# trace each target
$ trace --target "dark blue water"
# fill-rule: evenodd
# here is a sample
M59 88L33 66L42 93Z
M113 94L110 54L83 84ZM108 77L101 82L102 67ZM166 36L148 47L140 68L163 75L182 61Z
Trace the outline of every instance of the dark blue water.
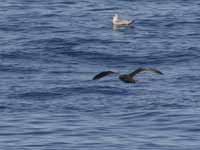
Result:
M0 0L0 118L0 150L61 150L65 149L74 150L153 150L195 150L200 149L200 45L200 2L190 0L158 1L130 0L84 0L80 1L64 0ZM126 84L111 76L96 82L91 80L96 73L106 70L120 71L124 73L132 71L139 67L152 67L160 69L164 74L163 76L147 73L136 77L140 82L133 84ZM113 29L111 23L112 17L116 12L123 18L135 20L135 27Z

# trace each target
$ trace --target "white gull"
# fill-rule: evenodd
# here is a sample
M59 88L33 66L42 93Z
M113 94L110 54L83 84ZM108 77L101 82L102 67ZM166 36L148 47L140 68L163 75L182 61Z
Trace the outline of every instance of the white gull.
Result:
M118 26L128 26L134 23L134 21L132 20L127 20L119 19L118 15L116 13L113 17L112 22L113 25Z

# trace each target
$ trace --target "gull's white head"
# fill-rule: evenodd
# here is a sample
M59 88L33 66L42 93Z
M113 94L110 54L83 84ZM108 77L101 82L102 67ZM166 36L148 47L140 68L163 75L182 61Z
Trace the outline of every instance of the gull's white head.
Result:
M113 17L113 21L112 19L113 23L117 21L118 19L118 14L115 14Z
M114 14L113 19L118 19L118 14Z

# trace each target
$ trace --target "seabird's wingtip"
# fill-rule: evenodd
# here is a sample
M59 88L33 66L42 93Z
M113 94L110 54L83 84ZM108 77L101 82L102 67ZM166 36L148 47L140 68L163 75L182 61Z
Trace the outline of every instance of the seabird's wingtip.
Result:
M129 25L134 24L136 22L133 20L131 21L130 21Z
M164 75L164 73L159 70L154 68L149 68L152 70L157 73L161 75Z
M97 79L96 76L92 78L92 80L96 80Z

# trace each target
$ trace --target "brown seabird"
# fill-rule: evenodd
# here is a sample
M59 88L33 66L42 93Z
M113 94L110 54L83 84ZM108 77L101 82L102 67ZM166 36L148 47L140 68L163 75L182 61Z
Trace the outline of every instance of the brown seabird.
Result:
M119 79L124 82L127 83L135 83L138 81L133 78L137 75L137 74L142 72L147 71L153 72L161 75L163 74L162 72L156 69L152 68L140 68L142 67L139 68L132 72L128 74L125 74L119 75ZM108 75L114 74L118 74L116 72L110 71L104 71L98 74L93 77L93 80L97 80L104 77Z

